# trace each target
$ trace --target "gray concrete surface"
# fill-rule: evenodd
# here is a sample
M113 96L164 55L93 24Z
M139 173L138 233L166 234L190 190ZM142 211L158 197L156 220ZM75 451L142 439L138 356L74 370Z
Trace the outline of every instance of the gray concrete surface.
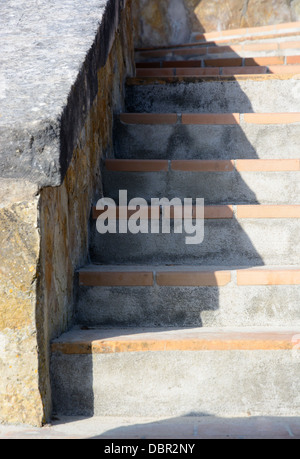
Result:
M198 417L186 415L182 417L175 418L153 417L111 417L72 417L60 416L42 428L34 428L30 426L0 425L0 439L41 439L100 439L104 440L115 439L131 440L188 439L194 440L201 439L283 439L300 439L300 417L263 416L259 417L251 416L229 418L209 416Z
M252 218L246 219L234 219L205 219L204 224L204 238L201 244L186 245L186 238L190 236L183 229L182 234L175 234L172 222L170 235L161 233L155 234L150 234L150 223L148 224L149 234L108 234L101 234L94 228L91 232L90 253L92 262L108 264L120 264L124 263L131 264L185 264L227 266L254 266L283 264L288 265L299 265L300 241L298 237L300 229L300 219L256 219Z
M158 172L115 172L104 170L103 177L103 188L104 196L113 198L118 204L119 196L119 190L128 190L128 200L138 197L144 198L147 202L152 198L161 198L166 197L170 199L177 197L181 199L189 197L195 198L200 197L204 199L206 204L263 204L267 205L300 204L300 182L299 171L287 172L239 172L235 171L225 172L186 172L180 171Z
M261 113L284 112L298 112L300 103L300 81L297 77L290 80L240 81L213 81L194 83L187 82L175 84L162 84L127 86L127 93L126 108L128 112L179 113L241 113L254 112ZM274 97L266 97L266 94L274 94Z
M52 354L52 386L54 402L54 412L65 415L106 416L152 416L175 417L191 414L195 416L207 415L220 416L244 416L248 414L271 416L300 416L300 384L299 380L300 356L299 351L174 351L172 352L140 352L87 355L66 355L58 353Z
M295 285L243 286L237 286L235 272L232 270L232 280L226 286L212 287L160 287L156 283L151 287L80 287L78 303L76 309L76 321L81 324L92 326L99 325L104 326L141 327L145 326L150 327L164 326L171 327L189 327L193 326L202 327L259 326L291 326L300 327L299 305L300 301L300 286ZM171 271L181 267L169 267ZM149 268L143 266L139 269ZM154 270L159 268L153 266Z
M0 102L1 106L0 129L0 177L25 179L37 183L41 186L57 186L62 182L85 119L98 90L97 74L96 70L105 63L119 19L119 3L108 0L91 0L88 4L79 0L69 0L62 2L58 0L19 1L8 0L2 3L0 15L0 38L1 44L0 67ZM124 4L121 0L120 7Z
M242 123L238 125L136 125L124 124L115 122L115 153L117 158L140 159L256 159L293 159L300 159L300 153L298 142L300 135L300 123L285 125L258 125Z

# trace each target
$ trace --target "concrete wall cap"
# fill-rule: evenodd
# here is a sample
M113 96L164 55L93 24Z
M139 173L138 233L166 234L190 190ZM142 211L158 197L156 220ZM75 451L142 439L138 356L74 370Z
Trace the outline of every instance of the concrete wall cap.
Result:
M98 90L97 70L105 64L119 23L120 13L125 4L124 0L92 0L85 2L78 0L69 0L62 2L58 0L39 0L38 5L35 0L8 0L1 5L0 34L1 53L0 60L0 178L22 179L37 183L39 187L60 185L68 168L77 139Z

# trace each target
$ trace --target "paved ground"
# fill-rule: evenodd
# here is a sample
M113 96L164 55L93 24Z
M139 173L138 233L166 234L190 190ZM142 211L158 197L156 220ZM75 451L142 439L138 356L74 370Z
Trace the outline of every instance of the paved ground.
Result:
M184 417L172 419L116 418L112 417L76 418L61 417L60 419L53 420L52 424L39 429L26 426L0 426L0 439L132 439L189 439L193 440L200 439L300 439L300 417L255 417L233 418L216 418L208 415L207 417Z

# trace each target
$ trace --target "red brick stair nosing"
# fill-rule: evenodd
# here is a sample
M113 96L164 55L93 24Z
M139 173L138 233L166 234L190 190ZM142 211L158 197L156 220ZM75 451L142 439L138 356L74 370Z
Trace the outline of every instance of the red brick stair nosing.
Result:
M172 84L180 82L189 83L209 82L211 81L215 82L238 81L256 81L279 80L290 80L299 79L299 73L267 73L259 74L261 73L247 74L223 75L194 75L191 70L188 75L167 76L155 76L133 77L127 78L126 83L127 86L162 84Z
M138 51L140 57L147 58L156 58L170 56L203 56L229 53L233 53L240 57L242 52L257 52L280 51L296 49L300 49L300 39L298 40L294 40L278 43L279 42L251 43L226 45L224 43L220 46L216 43L190 44L190 47L159 48L150 50L142 50Z
M231 76L240 75L277 74L281 75L283 74L300 75L300 65L292 64L294 65L271 65L267 66L259 65L249 66L251 65L233 67L229 66L221 67L210 66L202 67L201 66L165 68L147 68L137 69L136 74L136 78L157 78L191 76Z
M176 60L170 61L148 62L136 62L136 68L139 69L152 68L161 69L165 68L196 67L227 67L250 66L257 66L280 65L284 65L286 61L286 63L291 65L300 63L300 56L275 56L244 58L240 57L234 58L226 58L195 60L186 60L180 61Z
M114 272L108 271L96 271L94 270L88 271L83 270L79 271L79 285L84 286L89 286L93 287L100 286L109 286L113 287L122 286L153 286L154 278L153 272L151 270L131 271L129 266L128 271L119 270L117 268Z
M236 169L239 172L293 172L300 171L300 159L265 159L211 160L141 160L119 159L106 159L105 164L106 170L113 172L165 172L172 171L195 172L231 172Z
M161 287L223 287L229 284L236 277L236 284L241 287L250 286L273 286L300 285L300 267L272 267L264 266L255 268L223 267L171 266L157 266L153 267L137 266L113 266L108 267L104 266L99 267L96 265L79 270L79 285L87 287L152 287L155 283ZM233 271L235 276L231 276Z
M232 219L234 215L233 210L233 206L229 205L213 205L209 206L204 206L204 219ZM151 210L151 206L148 206L141 210L141 218L151 219L149 218L157 219L161 214L161 209L157 207L153 206L153 213ZM127 215L126 220L135 213L138 211L134 210L128 210L125 206L121 215L121 208L116 206L116 218L118 219L122 218L123 220L123 215ZM182 208L175 207L171 207L170 212L170 219L179 218L181 215L183 218L183 212ZM94 206L92 210L92 217L94 220L107 211L103 210L99 210ZM191 210L193 217L196 218L196 209L193 205ZM115 216L113 208L111 213L111 217Z
M150 329L97 329L85 330L75 329L51 343L51 351L68 355L77 354L81 355L127 353L137 352L142 353L150 352L199 351L264 351L279 350L290 351L296 349L295 340L299 335L298 329L256 327L258 328L235 328L219 329L207 328L163 329L157 328L156 330Z
M180 116L176 113L123 113L119 115L120 121L125 124L144 125L160 125L164 124L171 125L177 124L190 125L239 125L242 117L244 123L248 124L292 124L300 122L300 112L292 112L290 113L247 113L243 114L237 113L184 113Z
M237 58L225 58L197 60L170 61L148 62L136 62L136 69L154 68L156 69L171 68L189 68L216 67L227 67L250 66L286 65L300 64L300 56L296 55L297 56L271 56L267 57Z
M105 166L106 170L110 171L121 172L119 171L126 172L152 172L169 171L169 160L142 160L120 159L122 160L116 159L105 159Z

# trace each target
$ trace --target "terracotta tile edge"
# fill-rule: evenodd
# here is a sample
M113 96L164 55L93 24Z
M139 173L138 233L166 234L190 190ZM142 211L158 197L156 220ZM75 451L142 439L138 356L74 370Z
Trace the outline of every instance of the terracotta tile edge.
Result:
M105 354L120 353L143 352L156 352L187 351L229 351L238 350L242 351L247 350L292 350L294 346L292 339L276 338L269 339L267 335L266 337L241 338L238 339L233 337L228 336L223 339L218 337L207 339L197 339L193 338L189 339L169 339L157 340L153 339L131 340L106 340L76 343L53 343L51 347L54 353L62 353L67 355L78 354Z

